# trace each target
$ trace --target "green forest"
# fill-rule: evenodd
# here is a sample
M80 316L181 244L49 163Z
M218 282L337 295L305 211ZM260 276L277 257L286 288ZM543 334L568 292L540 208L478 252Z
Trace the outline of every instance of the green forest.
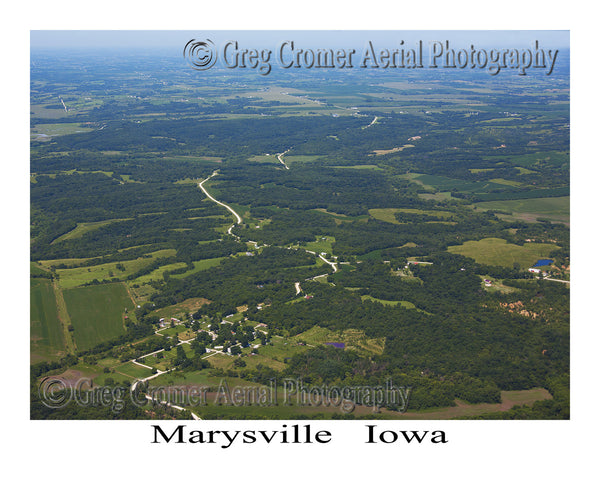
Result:
M31 73L30 245L31 305L31 418L190 418L191 412L204 418L383 418L403 418L395 405L383 405L381 413L255 408L192 408L181 411L158 405L142 407L127 402L121 410L76 408L52 410L37 399L37 386L47 376L89 375L97 384L127 388L152 375L145 387L204 381L215 394L220 380L256 387L293 377L309 385L382 385L389 381L412 388L407 411L433 415L460 402L490 405L489 413L464 415L459 418L569 419L569 376L570 367L569 72L500 84L488 76L465 72L441 78L425 74L408 82L393 81L385 72L378 79L313 72L300 74L291 86L279 74L265 79L233 72L207 72L204 83L193 83L177 62L166 60L158 70L131 57L108 69L105 56L38 57ZM505 392L544 390L545 398L500 410ZM539 251L549 263L535 272L530 258ZM560 211L539 211L548 198Z

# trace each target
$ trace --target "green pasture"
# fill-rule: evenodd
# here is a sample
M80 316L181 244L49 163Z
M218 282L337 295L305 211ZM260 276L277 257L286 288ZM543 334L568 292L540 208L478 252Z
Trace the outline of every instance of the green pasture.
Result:
M164 265L160 267L145 275L136 278L136 283L141 284L147 283L158 280L163 280L163 273L182 268L186 266L186 262L177 262L172 264Z
M269 358L277 362L284 362L285 358L290 358L296 354L300 353L311 347L309 347L298 344L299 339L295 337L287 338L277 336L273 336L269 345L259 347L259 356L261 356L268 366Z
M333 168L349 169L364 170L375 170L382 171L384 170L380 167L376 165L370 164L366 164L362 165L344 166L334 166Z
M368 338L363 331L355 329L347 329L340 332L334 332L326 328L315 326L310 329L292 338L295 340L303 342L311 346L316 346L331 342L345 343L347 348L355 350L367 354L382 354L385 344L385 338Z
M321 157L317 155L284 155L283 159L288 166L290 166L294 163L302 163L311 162L320 159Z
M332 246L335 241L335 237L329 236L317 236L315 242L307 242L305 246L306 249L312 251L316 252L318 254L324 252L331 256L332 254Z
M151 370L147 368L139 366L131 362L121 364L114 368L115 371L129 377L136 379L141 379L147 377L151 375Z
M59 276L59 284L62 289L71 288L85 284L96 280L100 281L115 278L122 280L150 264L156 259L170 256L175 254L175 249L166 249L153 252L150 257L146 258L141 257L133 260L129 260L118 262L113 262L85 267L79 267L64 269L56 269L56 272ZM119 270L117 267L118 263L123 266L125 270ZM155 271L143 277L153 277ZM136 279L135 283L143 283L141 279Z
M249 158L248 160L252 162L265 163L271 163L280 164L276 154L266 154L264 155L256 155Z
M210 268L219 265L226 257L217 257L197 261L193 261L194 268L185 272L171 275L172 278L184 278L188 276Z
M62 235L54 240L52 244L58 243L65 240L74 239L82 237L84 234L102 227L108 225L112 223L129 220L133 220L130 218L123 219L111 219L97 222L79 223L77 225L74 229Z
M522 246L508 243L506 240L498 238L488 238L477 241L470 241L466 242L461 245L451 246L447 249L450 253L460 254L473 259L479 263L483 264L494 265L512 268L515 263L519 264L521 269L526 269L532 266L540 259L547 258L550 252L558 248L557 246L552 244L530 243L526 243Z
M398 220L396 219L395 214L401 212L403 213L427 215L436 218L443 218L441 219L449 218L452 214L452 212L432 210L425 210L406 208L376 208L374 209L369 209L369 214L374 218L390 223L399 224Z

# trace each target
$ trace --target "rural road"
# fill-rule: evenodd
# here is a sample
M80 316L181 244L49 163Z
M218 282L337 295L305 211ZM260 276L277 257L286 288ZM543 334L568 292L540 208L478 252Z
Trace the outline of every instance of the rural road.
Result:
M319 258L332 267L333 271L333 273L337 272L338 268L336 263L328 261L328 260L321 255L318 255Z
M368 125L362 128L364 129L368 128L374 125L378 119L378 118L379 117L375 116L371 123Z
M232 232L233 227L237 224L242 224L242 219L240 215L228 205L215 199L212 195L211 196L203 185L203 184L211 178L219 173L215 170L211 175L198 184L198 185L205 195L211 200L219 205L224 207L232 213L236 219L236 223L235 223L227 230L227 234L235 236Z
M557 282L568 284L570 284L570 281L563 280L557 279L546 277L542 278L545 280Z
M276 155L280 163L288 170L289 170L289 168L282 158L283 156L284 155L289 152L290 149L288 149L284 152Z
M224 207L232 213L236 217L236 222L228 229L227 233L239 239L240 238L232 233L232 228L237 224L242 224L242 219L240 215L228 205L215 199L212 195L210 195L206 189L203 184L207 181L219 173L215 170L211 175L198 184L198 185L206 196L211 200L219 205ZM338 271L337 264L326 259L322 256L318 255L319 258L332 267L334 273ZM283 161L281 157L291 149L289 149L284 152L277 155L281 163L288 168ZM305 250L307 252L312 254L317 255L317 253L313 251ZM257 246L256 242L251 242Z

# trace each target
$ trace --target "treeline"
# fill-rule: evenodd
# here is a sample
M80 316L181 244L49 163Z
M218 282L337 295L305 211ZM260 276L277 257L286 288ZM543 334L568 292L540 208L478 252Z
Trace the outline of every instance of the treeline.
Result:
M219 239L220 235L214 230L229 221L221 216L226 213L223 208L207 202L204 194L194 185L120 183L101 174L60 175L55 178L40 177L31 189L33 242L31 248L32 259L73 258L106 256L106 261L119 261L132 258L132 252L118 250L152 244L159 248L176 248L180 246L189 260L205 258L190 246L202 242ZM107 220L115 220L87 231L77 238L58 239L81 223L92 223Z
M59 151L84 149L93 151L102 150L109 150L143 152L178 152L181 144L185 144L185 152L193 148L198 154L233 155L256 155L268 152L282 152L291 146L304 143L314 138L321 138L328 135L336 135L348 128L358 129L364 124L364 120L354 117L342 117L334 119L324 116L293 116L287 117L249 119L207 120L195 118L182 118L162 120L150 120L140 123L124 120L111 122L109 127L91 132L60 136L53 140L55 150Z
M373 170L361 170L326 167L307 164L300 168L293 167L288 170L276 168L268 164L246 165L232 162L223 168L218 178L219 183L213 187L218 193L218 198L228 203L235 203L259 207L272 206L300 210L323 208L333 212L349 215L357 215L366 214L369 208L400 207L399 199L390 183L381 172Z
M201 159L164 158L165 154L154 152L145 153L131 150L106 154L84 149L73 150L66 153L57 153L53 144L43 144L32 149L30 169L32 173L41 174L56 174L73 171L90 174L100 171L105 172L105 176L110 175L115 181L121 181L124 177L134 181L146 183L170 183L188 178L206 178L218 165L211 161L205 161Z
M537 401L531 406L521 405L514 406L508 411L499 412L484 414L477 416L465 417L469 419L500 420L564 419L565 420L570 419L570 395L569 391L570 377L568 373L553 377L549 377L546 381L544 387L548 389L552 396L552 399Z
M481 202L505 200L527 199L536 198L543 198L569 196L570 194L570 189L569 185L564 187L550 188L529 188L511 189L511 190L487 193L476 193L472 194L459 192L451 192L451 195L456 198L466 199L475 202Z

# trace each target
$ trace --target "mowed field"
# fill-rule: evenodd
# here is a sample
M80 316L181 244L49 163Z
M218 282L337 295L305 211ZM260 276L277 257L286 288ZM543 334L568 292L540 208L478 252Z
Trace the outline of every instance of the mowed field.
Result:
M385 338L370 338L365 335L363 331L355 329L347 329L340 332L334 332L326 328L315 326L310 329L292 338L314 346L331 342L336 342L345 343L348 350L356 350L373 354L382 354L385 346Z
M307 242L305 248L308 250L316 252L317 254L326 253L329 255L332 255L332 246L335 241L335 237L329 236L318 236L314 242Z
M47 279L34 279L30 279L30 350L32 361L38 361L44 359L51 359L65 353L65 343L63 327L59 319L55 294L51 281Z
M108 284L98 285L63 290L63 294L74 330L72 335L79 350L86 350L101 342L115 338L125 333L124 323L125 307L130 311L134 306L123 283L112 283Z
M526 243L522 246L514 244L509 244L506 240L498 238L489 238L476 241L468 241L461 245L452 246L448 248L449 252L466 256L473 259L477 262L482 264L502 266L512 268L515 262L519 264L523 270L532 266L540 259L547 258L549 253L558 248L557 246L552 244L530 243Z

